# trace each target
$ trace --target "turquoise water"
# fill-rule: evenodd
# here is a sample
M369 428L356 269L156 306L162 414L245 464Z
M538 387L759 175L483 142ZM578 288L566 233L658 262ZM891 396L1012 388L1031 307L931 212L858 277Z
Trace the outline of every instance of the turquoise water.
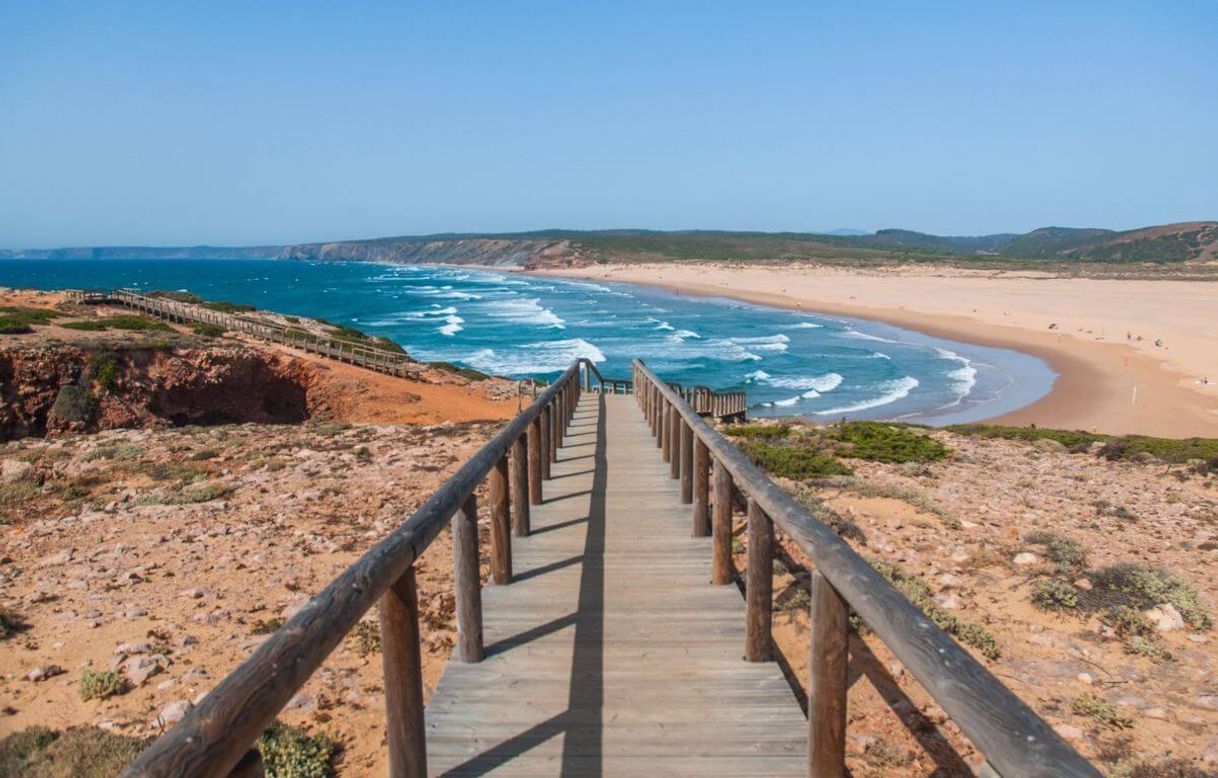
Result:
M395 339L418 359L452 361L490 373L515 377L554 377L578 356L594 360L606 376L628 378L630 359L640 357L666 380L748 392L751 415L805 415L821 422L841 418L897 418L932 423L951 423L981 419L1020 407L1047 393L1056 375L1039 359L1015 352L943 340L875 322L767 308L725 299L688 297L634 285L570 281L461 268L249 260L0 260L0 286L52 289L121 287L187 290L209 299L246 303L285 313L324 318Z

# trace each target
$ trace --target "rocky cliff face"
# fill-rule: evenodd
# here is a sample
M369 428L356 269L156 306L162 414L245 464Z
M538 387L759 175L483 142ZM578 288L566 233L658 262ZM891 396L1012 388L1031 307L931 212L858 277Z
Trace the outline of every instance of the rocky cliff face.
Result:
M582 253L567 240L539 238L523 239L499 238L471 238L437 239L402 238L328 243L304 244L286 247L279 253L279 258L321 261L365 261L407 264L466 264L509 267L558 266L575 263Z
M89 348L64 344L5 350L0 356L0 440L127 427L155 427L246 422L287 423L303 421L311 416L310 389L315 377L309 364L237 346L171 349L151 347Z

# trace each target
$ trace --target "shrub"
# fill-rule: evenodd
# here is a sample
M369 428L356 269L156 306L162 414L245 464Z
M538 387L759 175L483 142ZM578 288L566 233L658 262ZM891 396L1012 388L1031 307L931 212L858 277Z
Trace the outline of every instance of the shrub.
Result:
M172 331L171 327L162 322L135 315L116 315L98 320L107 328L132 331Z
M132 444L116 444L118 445L100 447L89 452L82 457L82 461L109 460L129 460L138 458L144 451L140 446Z
M62 323L60 326L69 329L83 331L104 331L107 327L101 320L94 319L81 320Z
M836 475L851 475L853 470L833 456L819 453L815 448L800 446L779 446L755 440L745 447L745 452L754 463L775 476L797 480Z
M123 693L127 690L127 682L124 676L117 672L86 670L82 675L79 689L82 700L90 700L95 699L104 700Z
M153 494L145 495L136 501L138 505L186 505L207 502L225 497L233 491L232 487L216 483L209 483L193 489L186 489L174 494L157 495Z
M221 325L210 323L196 323L191 326L193 333L202 337L213 338L221 337L227 330Z
M255 623L251 629L251 634L258 635L272 634L282 627L284 623L283 619L279 618L273 618L268 620L260 620Z
M1144 638L1154 637L1156 633L1154 626L1140 610L1127 606L1116 606L1105 611L1101 618L1104 623L1108 626L1121 638L1139 637Z
M1034 588L1032 596L1032 603L1041 609L1061 611L1076 609L1079 605L1079 590L1067 581L1057 578L1050 578L1038 582Z
M1091 694L1087 694L1071 700L1071 711L1077 715L1085 716L1093 719L1102 725L1115 729L1122 729L1131 727L1134 722L1131 715L1119 710L1110 702Z
M236 313L257 311L256 307L249 304L234 303L226 301L198 301L202 306L218 312L231 314Z
M326 734L310 735L302 728L286 725L277 721L259 739L259 748L263 761L266 778L326 778L332 774L332 760L338 745Z
M156 297L187 303L200 304L204 302L203 298L189 292L173 290L157 290L148 292L147 296Z
M95 353L90 359L89 365L94 381L105 390L112 393L117 390L120 373L120 366L115 355L107 351Z
M1021 427L987 424L948 425L945 429L954 433L975 437L1021 440L1030 442L1041 439L1049 439L1060 443L1071 449L1090 446L1094 442L1107 440L1109 436L1086 432L1032 427Z
M836 425L829 434L830 438L846 445L838 454L843 456L885 463L930 462L945 459L951 450L939 441L914 428L869 421L856 421Z
M1075 571L1085 569L1087 565L1087 552L1084 546L1076 540L1060 533L1048 531L1031 532L1024 537L1026 542L1043 546L1046 551L1046 556L1057 565L1059 571L1064 572Z
M934 600L930 588L916 576L909 575L896 565L878 560L868 560L873 568L891 582L895 588L907 597L913 605L946 632L959 638L962 642L975 648L985 657L993 661L1001 657L1001 649L995 637L980 625L962 620L955 614L940 607Z
M39 486L34 480L23 479L0 485L0 505L17 505L37 496L40 492Z
M81 725L59 732L38 725L10 735L0 742L0 776L28 776L32 778L113 778L132 762L150 741L114 734L93 726Z
M55 311L46 309L8 306L0 307L0 333L7 334L25 334L33 331L31 326L49 324L53 318L63 315Z
M1092 574L1092 583L1096 590L1124 595L1135 608L1144 609L1163 604L1171 604L1178 610L1186 623L1192 628L1202 630L1212 627L1211 618L1201 601L1198 592L1181 579L1166 570L1141 563L1123 563L1100 569Z
M775 440L787 437L790 431L790 426L781 424L764 424L754 423L752 424L733 424L723 428L723 433L730 437L743 438L747 440Z
M6 639L29 628L29 624L17 613L8 609L0 608L0 640Z
M379 625L371 621L360 621L352 631L349 636L352 646L352 650L361 658L381 651L381 638Z
M1155 662L1163 662L1173 659L1170 651L1158 643L1148 638L1136 635L1126 639L1122 645L1125 652L1129 654L1143 656Z
M482 381L490 379L490 375L474 369L454 364L450 362L442 361L438 361L429 363L432 368L458 375L470 380L477 381Z

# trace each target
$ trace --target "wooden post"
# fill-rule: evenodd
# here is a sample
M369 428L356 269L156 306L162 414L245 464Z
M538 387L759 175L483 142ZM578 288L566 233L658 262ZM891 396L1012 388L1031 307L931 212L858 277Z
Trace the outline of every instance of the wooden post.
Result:
M427 774L418 603L414 568L410 567L388 590L381 601L380 620L389 760L389 773L392 778L425 778Z
M551 407L551 434L550 461L556 464L558 460L558 450L562 446L565 435L565 426L568 420L565 404L557 399Z
M668 433L670 437L670 477L677 480L680 476L681 462L681 427L683 421L675 404L670 408L670 423Z
M733 482L732 477L721 461L714 462L713 503L712 583L719 585L731 584L733 577L732 542L732 502Z
M540 418L534 418L528 429L527 457L528 465L529 497L531 504L536 505L542 503L542 475L543 437L542 439Z
M512 579L510 524L509 465L507 456L503 456L489 472L489 497L491 504L491 535L492 543L491 558L492 580L497 584L509 584ZM530 455L533 442L530 441Z
M772 590L773 562L773 522L751 496L748 501L748 548L746 589L747 617L746 660L753 662L767 661L771 658Z
M809 695L809 778L842 778L845 774L845 741L847 708L848 612L846 604L820 572L813 572L811 584L811 633Z
M672 404L665 402L663 409L663 414L659 436L659 440L663 462L669 462L672 460L670 428L673 414Z
M693 500L693 478L694 438L692 428L683 418L680 422L681 447L680 478L680 499L682 504L691 504Z
M511 450L511 484L510 489L513 520L513 531L515 535L523 537L530 535L530 511L528 491L527 434L521 434L513 444Z
M477 499L472 493L453 516L451 528L453 548L455 604L457 629L458 656L462 662L475 663L483 659L483 639L477 520Z
M552 429L551 416L552 406L546 405L539 414L540 424L540 437L542 445L540 461L542 478L548 480L551 476L551 466L554 456L554 441Z
M711 535L711 526L709 506L709 499L710 457L709 450L700 438L694 442L693 481L693 500L694 504L693 523L693 537L705 537Z

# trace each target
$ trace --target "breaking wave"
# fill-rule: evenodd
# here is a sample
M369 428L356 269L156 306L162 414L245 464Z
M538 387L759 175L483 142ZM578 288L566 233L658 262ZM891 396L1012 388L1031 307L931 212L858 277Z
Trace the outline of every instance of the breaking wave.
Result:
M884 392L880 397L862 401L854 404L813 412L817 415L832 415L856 412L886 405L908 396L912 390L920 384L919 380L911 376L905 376L898 379L877 383L876 388Z

